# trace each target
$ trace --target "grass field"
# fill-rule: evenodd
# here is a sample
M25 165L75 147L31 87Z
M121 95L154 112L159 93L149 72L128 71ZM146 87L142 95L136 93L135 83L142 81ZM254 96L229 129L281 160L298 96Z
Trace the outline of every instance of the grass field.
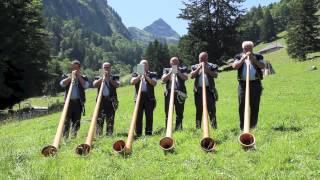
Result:
M236 71L221 73L216 81L220 99L217 103L217 117L219 129L215 131L211 129L210 134L218 143L215 153L206 153L201 150L199 142L202 136L202 130L195 130L195 107L193 102L192 79L187 82L188 97L184 114L183 131L172 133L176 143L175 153L165 155L158 145L160 140L164 135L164 101L163 94L164 88L159 82L156 89L157 106L154 115L154 129L155 135L151 137L143 137L135 141L133 145L133 154L127 158L114 154L112 147L113 142L119 139L125 139L129 126L133 109L133 86L118 89L120 105L116 114L115 127L115 136L111 138L103 136L94 141L94 148L88 157L80 157L74 153L75 147L79 144L84 142L89 125L89 119L95 105L96 90L87 90L88 103L86 103L87 115L82 118L82 123L78 138L66 141L62 140L60 149L56 157L45 158L39 153L45 145L52 143L60 115L60 113L25 121L0 124L0 146L1 150L0 161L0 179L133 179L169 179L173 178L184 179L320 179L320 132L319 125L320 95L320 70L309 71L310 66L315 65L320 69L320 59L316 59L306 62L295 62L288 57L285 49L264 56L273 63L276 74L265 78L263 85L264 89L260 109L258 128L252 132L256 137L256 151L244 152L237 141L239 134Z

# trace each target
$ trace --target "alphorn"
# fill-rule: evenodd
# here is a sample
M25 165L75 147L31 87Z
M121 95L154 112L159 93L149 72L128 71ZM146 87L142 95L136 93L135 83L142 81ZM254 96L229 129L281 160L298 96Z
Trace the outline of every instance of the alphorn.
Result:
M249 55L248 57L245 63L246 63L246 84L245 99L245 103L244 122L244 129L242 134L240 134L239 139L238 139L241 146L246 150L253 148L255 144L255 139L254 135L249 132L250 128L250 110L251 112L250 105L250 89L249 70L250 66L249 59Z
M174 149L174 141L172 137L172 126L173 120L174 102L174 95L175 83L176 74L174 73L172 73L171 80L171 88L169 106L168 112L167 127L166 132L166 136L161 139L159 143L160 147L165 151L170 151Z
M82 155L87 155L90 151L92 147L92 142L94 137L95 127L96 129L97 120L101 103L102 96L104 88L105 78L103 78L101 83L99 93L97 99L96 105L94 111L91 121L90 126L86 140L87 141L83 144L78 145L75 151L77 154Z
M200 143L201 146L204 151L209 152L214 151L215 149L216 143L213 139L209 137L209 127L208 118L207 99L206 91L205 76L205 63L202 63L202 96L203 114L203 133L203 137Z
M72 72L71 76L71 80L70 87L69 87L67 95L62 113L60 119L56 133L54 140L52 145L49 145L43 148L41 152L44 156L52 156L56 154L58 150L62 134L63 129L67 114L69 106L71 93L72 93L73 86L75 82L75 72Z
M125 155L127 154L131 154L132 150L132 146L134 135L138 111L141 97L142 80L141 78L138 93L136 99L135 107L134 110L128 134L127 141L121 140L116 141L113 145L113 150L117 153Z

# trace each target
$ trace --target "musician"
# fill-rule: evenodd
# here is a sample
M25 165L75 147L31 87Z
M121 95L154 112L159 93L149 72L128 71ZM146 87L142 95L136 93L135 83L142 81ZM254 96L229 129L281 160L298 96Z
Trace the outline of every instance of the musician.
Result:
M75 81L73 85L72 86L72 92L70 97L70 101L69 105L66 119L64 124L63 137L67 138L69 137L70 123L71 125L71 138L75 138L77 136L77 132L80 128L80 123L81 115L82 111L84 114L84 104L86 100L85 95L85 91L89 86L88 78L84 75L81 74L80 68L81 66L80 61L76 60L75 60L71 62L71 67L72 73L75 73ZM65 100L71 83L71 74L68 75L63 75L63 80L60 81L60 86L65 88Z
M106 119L106 135L108 136L112 136L113 132L115 113L116 109L117 111L118 103L116 88L120 87L119 76L112 75L111 70L112 66L110 63L106 62L102 65L103 70L104 82L102 77L96 77L96 79L93 83L93 87L94 87L98 89L98 93L96 94L99 94L100 87L102 82L104 83L104 87L103 89L101 102L97 121L96 134L97 136L101 136L103 132L103 129L104 119Z
M233 68L238 70L238 74L237 76L239 84L238 85L238 97L239 105L240 127L242 131L244 127L244 113L245 101L246 79L246 73L247 69L245 61L249 56L249 65L250 63L249 69L250 91L250 107L251 111L250 128L255 128L257 124L258 118L259 109L260 101L262 90L261 80L263 79L262 70L265 66L262 55L253 53L253 48L254 44L250 41L244 41L242 44L243 53L237 54L234 58L235 62L232 65Z
M177 72L176 77L174 82L175 84L174 103L176 114L176 121L175 130L182 130L182 124L184 108L185 100L187 96L186 85L185 87L185 82L188 78L187 73L187 68L185 67L179 67L180 63L178 57L173 57L170 59L170 63L171 67L173 66L177 66ZM170 96L171 90L171 85L172 81L171 80L172 72L172 68L163 68L162 82L166 84L166 90L164 94L165 98L165 107L166 121L166 125L167 125Z
M218 96L217 91L215 87L215 83L214 78L218 78L218 65L214 64L208 62L208 53L206 52L201 52L199 55L199 64L196 64L192 66L191 79L195 79L194 84L194 97L196 109L196 128L201 128L201 123L203 110L202 101L202 64L203 62L205 66L204 69L205 70L204 75L206 89L207 101L207 106L210 119L210 123L213 128L217 128L216 111L216 101L218 100Z
M156 101L154 93L154 87L156 86L157 82L156 80L157 74L154 72L149 71L149 65L147 60L141 60L140 64L144 64L145 71L145 75L140 75L136 73L133 73L132 76L130 83L135 86L135 98L137 97L140 81L142 81L141 97L139 106L136 124L136 134L138 137L141 136L142 132L142 127L143 111L145 112L146 120L145 136L146 135L152 135L153 127L153 109L154 111L156 105Z

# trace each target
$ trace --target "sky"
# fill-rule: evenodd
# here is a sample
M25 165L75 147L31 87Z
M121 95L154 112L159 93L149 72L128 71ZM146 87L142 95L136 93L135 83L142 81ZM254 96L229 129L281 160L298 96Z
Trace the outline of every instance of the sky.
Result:
M165 21L180 35L187 34L187 30L188 22L182 19L178 19L177 17L181 11L180 9L185 8L181 0L108 0L108 4L119 14L122 20L126 27L131 27L133 26L142 29L161 17ZM281 0L246 0L243 4L243 8L249 9L254 6L258 6L259 4L263 5L267 5L274 2L278 2Z

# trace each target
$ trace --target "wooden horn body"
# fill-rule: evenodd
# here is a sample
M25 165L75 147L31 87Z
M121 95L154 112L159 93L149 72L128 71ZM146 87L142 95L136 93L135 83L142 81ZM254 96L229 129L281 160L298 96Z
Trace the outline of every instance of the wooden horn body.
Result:
M142 80L140 80L139 89L137 94L135 106L129 130L128 135L127 141L121 140L116 141L113 145L113 149L116 153L123 154L130 154L132 151L132 146L134 135L135 128L137 117L139 107L140 103L141 96Z
M176 74L172 73L171 80L171 88L169 105L167 121L167 125L166 136L161 139L159 143L160 147L165 151L170 151L174 149L174 141L172 137L172 130L174 106L174 96L175 82Z
M206 64L202 63L202 96L203 114L203 123L202 121L203 127L203 137L201 140L200 144L203 150L207 152L211 152L215 150L216 143L213 139L209 137L209 123L208 118L207 99L206 91L205 76L205 71L204 73L205 67L204 69L205 65Z
M77 146L75 152L80 155L87 155L90 151L92 147L92 142L94 137L94 133L96 128L97 120L99 113L102 97L103 92L104 88L105 78L103 78L101 83L99 93L97 99L96 105L94 111L91 121L86 140L84 144L81 144Z
M255 143L255 139L254 135L249 132L250 130L250 90L250 82L249 71L250 65L248 61L249 61L249 56L246 63L246 84L245 99L245 103L244 122L244 128L243 133L239 136L238 140L241 146L245 149L250 149L254 147Z
M65 100L64 106L60 119L54 140L52 144L53 145L49 145L43 148L41 152L44 156L52 156L56 154L58 150L61 138L63 131L64 125L66 118L69 106L71 94L72 93L73 85L75 82L75 74L76 73L72 72L71 77L72 78L71 81L70 86L68 90L67 96Z

